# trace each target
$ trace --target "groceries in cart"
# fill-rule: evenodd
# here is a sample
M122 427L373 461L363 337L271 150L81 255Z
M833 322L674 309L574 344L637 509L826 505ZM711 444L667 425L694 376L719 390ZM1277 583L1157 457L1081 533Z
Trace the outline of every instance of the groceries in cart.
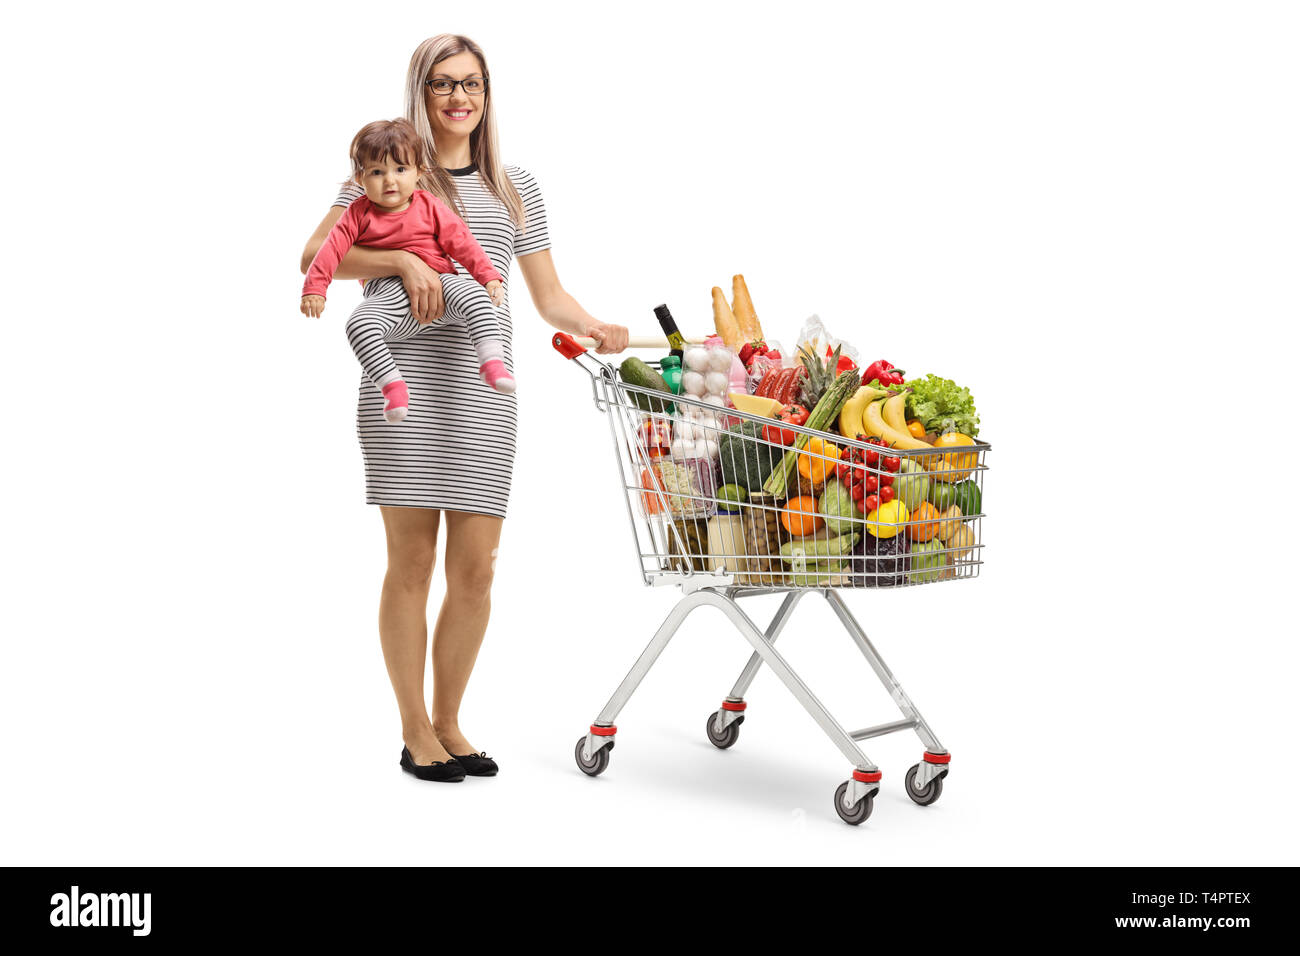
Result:
M641 516L650 523L651 558L663 572L729 574L736 584L772 587L899 587L974 576L978 573L984 444L978 441L979 420L970 390L936 374L912 375L883 358L862 366L857 347L832 335L817 315L803 322L791 351L765 336L743 276L736 275L730 302L718 286L711 291L715 334L691 345L682 337L666 305L654 310L673 351L655 363L629 357L621 364L613 404L626 405L629 451L638 483L629 487Z

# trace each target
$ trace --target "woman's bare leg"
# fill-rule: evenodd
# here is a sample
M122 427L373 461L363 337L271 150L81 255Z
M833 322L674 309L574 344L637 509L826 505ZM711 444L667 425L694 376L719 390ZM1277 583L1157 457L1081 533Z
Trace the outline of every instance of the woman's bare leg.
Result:
M450 756L439 743L425 709L423 673L427 642L426 608L435 561L440 512L432 509L392 507L381 507L387 541L388 565L381 596L379 622L382 650L399 708L403 740L417 765L448 760Z
M487 627L490 611L490 592L503 518L447 510L446 593L433 633L433 669L434 683L432 724L439 741L451 754L478 753L458 727L460 704Z

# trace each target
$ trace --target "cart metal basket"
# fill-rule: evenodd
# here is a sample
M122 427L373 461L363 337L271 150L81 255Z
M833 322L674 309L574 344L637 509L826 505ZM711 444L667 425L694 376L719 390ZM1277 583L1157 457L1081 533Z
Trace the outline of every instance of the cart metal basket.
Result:
M852 775L836 789L834 807L842 819L855 826L869 817L882 775L855 741L913 728L926 748L922 761L908 770L904 785L912 801L927 806L939 798L951 758L898 683L845 604L838 590L910 587L976 577L982 564L983 475L988 444L901 450L763 418L686 395L670 395L623 381L617 369L588 353L580 342L561 332L553 337L554 348L589 374L596 409L607 415L641 575L647 585L680 585L684 594L574 751L581 771L595 777L607 768L616 735L615 719L686 617L703 604L720 608L752 646L754 652L720 707L708 717L706 732L713 745L724 749L736 743L746 707L744 695L762 664L769 666L852 764ZM901 711L904 719L851 732L844 730L773 647L801 599L811 591L820 591ZM776 615L763 630L739 607L744 598L785 592Z

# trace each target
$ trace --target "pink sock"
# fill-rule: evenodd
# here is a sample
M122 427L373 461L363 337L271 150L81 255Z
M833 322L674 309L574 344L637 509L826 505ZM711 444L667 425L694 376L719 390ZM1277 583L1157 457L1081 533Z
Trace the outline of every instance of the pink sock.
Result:
M480 375L483 381L497 391L503 393L513 393L516 389L515 379L511 376L504 363L501 359L490 359L482 364L480 368Z
M388 401L384 410L385 419L391 423L401 422L407 415L409 401L409 394L405 381L397 379L382 387L382 393Z

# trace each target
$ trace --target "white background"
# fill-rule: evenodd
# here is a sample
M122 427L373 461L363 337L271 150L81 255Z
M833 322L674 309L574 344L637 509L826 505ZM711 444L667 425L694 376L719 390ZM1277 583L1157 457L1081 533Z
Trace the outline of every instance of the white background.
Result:
M6 335L1 850L6 863L897 863L1206 864L1295 863L1293 520L1287 500L1297 476L1290 394L1297 311L1297 21L1285 3L577 4L575 3L44 6L5 27ZM756 680L739 745L724 754L705 742L703 726L748 655L717 613L691 619L623 714L611 769L594 781L575 770L571 750L678 595L639 584L606 430L581 373L554 354L515 269L514 310L522 436L489 633L464 706L463 728L504 767L499 778L438 787L399 772L400 728L374 625L385 552L378 510L365 505L354 421L357 370L341 329L359 290L342 282L323 322L298 315L299 252L345 175L349 138L365 121L399 115L406 60L421 38L445 31L471 34L488 52L506 160L533 170L544 189L559 276L593 315L650 333L653 305L667 301L688 333L710 324L709 288L744 272L768 335L788 341L812 311L866 354L971 386L990 442L984 574L976 581L847 599L955 759L941 801L923 810L902 795L902 776L923 750L910 734L866 743L886 775L873 817L856 830L836 819L830 798L850 767L770 673ZM782 650L846 726L894 720L894 709L821 601L809 597Z

